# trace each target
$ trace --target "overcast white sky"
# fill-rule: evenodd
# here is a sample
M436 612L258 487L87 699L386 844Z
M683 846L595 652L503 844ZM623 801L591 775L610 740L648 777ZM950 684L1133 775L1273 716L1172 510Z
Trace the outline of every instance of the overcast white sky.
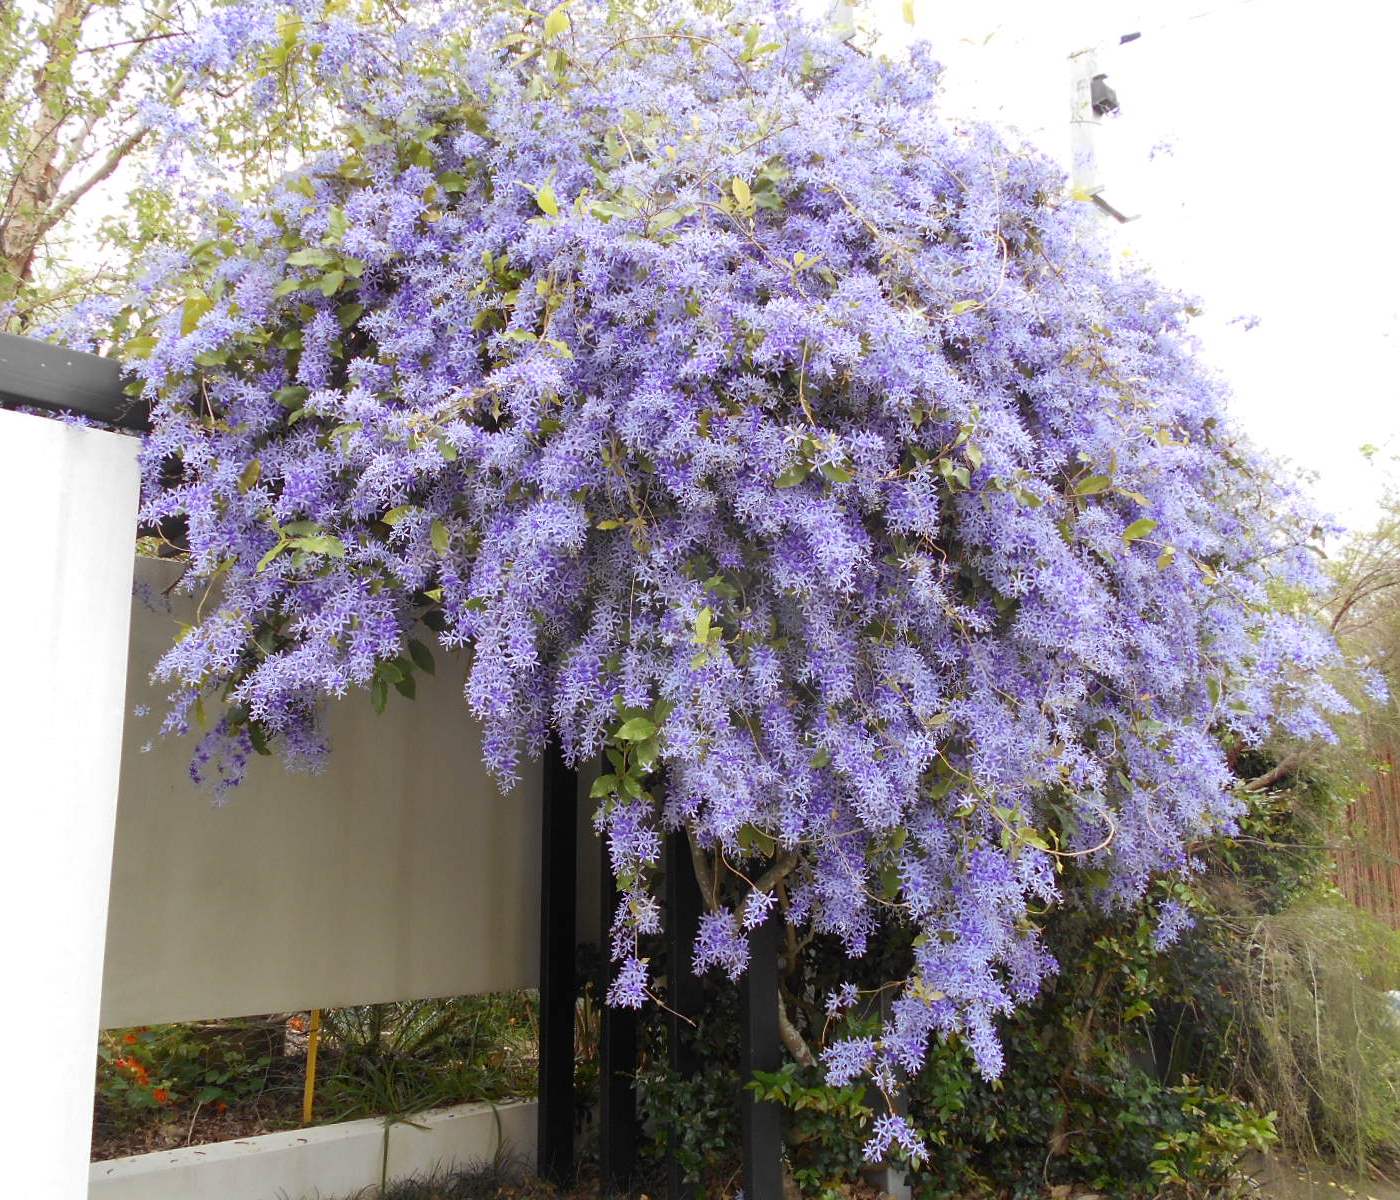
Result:
M1107 199L1141 218L1114 234L1124 252L1143 257L1166 282L1199 296L1206 311L1197 324L1207 358L1232 382L1234 416L1255 442L1317 475L1312 489L1324 508L1354 528L1371 524L1400 438L1400 239L1395 235L1397 78L1400 6L1371 0L1335 0L1323 6L1287 0L1161 0L1145 3L1098 0L914 0L915 26L905 24L902 0L864 0L861 20L875 24L892 44L923 36L944 64L948 111L1012 125L1068 164L1071 52L1094 45L1123 111L1105 124L1097 151ZM1382 447L1373 465L1359 451L1366 443ZM1260 320L1251 331L1230 320L1247 314ZM1120 48L1120 35L1138 31L1142 38ZM830 0L807 0L815 12L824 11Z

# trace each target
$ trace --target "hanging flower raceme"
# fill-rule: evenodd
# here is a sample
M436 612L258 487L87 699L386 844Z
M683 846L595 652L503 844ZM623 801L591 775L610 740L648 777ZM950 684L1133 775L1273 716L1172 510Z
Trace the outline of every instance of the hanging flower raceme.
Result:
M854 957L884 922L916 926L913 970L880 1035L829 1049L833 1080L869 1073L884 1087L919 1067L932 1037L964 1036L987 1075L1001 1067L994 1018L1034 995L1054 964L1039 942L1031 908L1055 900L1059 871L1091 871L1107 903L1139 898L1154 873L1187 869L1193 838L1229 825L1236 810L1220 737L1255 743L1281 722L1311 732L1340 701L1320 679L1336 650L1303 621L1275 615L1274 596L1313 583L1310 517L1229 429L1218 384L1193 359L1181 303L1141 276L1121 277L1093 243L1052 165L982 129L958 130L938 116L935 66L918 50L904 66L852 52L786 10L702 12L579 1L544 13L515 4L419 9L403 29L362 28L303 6L290 24L263 3L189 49L305 73L339 124L338 149L304 165L270 195L216 203L186 269L149 282L153 319L128 348L155 413L145 459L145 516L188 552L187 588L213 591L202 621L161 660L175 693L168 728L184 729L192 705L227 702L201 762L230 781L254 750L315 762L323 702L365 688L378 708L430 663L429 641L472 650L466 693L491 770L505 783L555 735L572 763L610 762L593 792L624 898L614 923L615 1003L641 1005L652 989L636 943L662 919L652 891L664 829L690 831L708 903L696 963L740 975L751 932L775 907L800 928L837 936ZM898 1121L878 1127L875 1154L908 1138Z

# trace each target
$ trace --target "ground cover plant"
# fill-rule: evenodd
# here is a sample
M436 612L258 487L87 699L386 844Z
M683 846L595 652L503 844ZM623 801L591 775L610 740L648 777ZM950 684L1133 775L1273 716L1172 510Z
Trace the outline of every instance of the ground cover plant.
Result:
M465 703L482 724L486 763L504 782L553 735L572 762L609 761L593 792L620 886L609 1002L641 1007L659 986L643 941L657 930L660 831L686 829L706 905L693 959L736 979L746 967L748 930L781 918L797 952L823 938L850 967L819 1002L834 1020L867 1009L858 963L883 932L907 934L908 956L873 1024L822 1047L826 1084L870 1082L889 1097L950 1038L992 1079L1006 1063L996 1023L1034 999L1058 967L1041 932L1045 911L1073 887L1106 912L1138 905L1161 877L1192 871L1200 838L1232 829L1243 809L1227 756L1276 732L1322 738L1345 701L1327 677L1339 654L1303 602L1322 582L1312 547L1321 530L1291 487L1231 429L1220 383L1193 359L1185 302L1107 260L1055 167L1025 148L939 118L936 67L921 50L905 65L858 52L783 7L575 2L543 10L512 2L418 6L394 25L362 24L333 5L230 4L195 38L169 40L163 58L196 86L228 74L313 88L338 137L268 191L206 197L201 243L154 266L129 305L79 315L115 318L154 426L142 452L148 545L184 559L203 614L160 663L172 690L167 732L204 729L192 773L225 793L255 752L314 767L326 751L319 717L327 701L361 689L378 709L414 695L416 674L435 669L431 643L472 649ZM927 1152L908 1119L890 1107L872 1116L866 1155ZM813 1022L789 996L782 1031L795 1064L813 1064ZM1162 945L1189 923L1170 888L1149 906Z

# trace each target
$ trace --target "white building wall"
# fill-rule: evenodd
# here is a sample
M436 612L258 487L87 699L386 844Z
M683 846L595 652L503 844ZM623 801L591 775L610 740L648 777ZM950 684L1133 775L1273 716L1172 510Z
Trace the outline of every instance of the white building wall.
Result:
M5 983L0 988L0 1029L6 1030L6 1086L0 1089L0 1122L5 1145L24 1152L7 1155L5 1193L40 1200L73 1200L86 1195L101 974L118 785L138 480L135 439L13 412L0 411L0 672L0 757L3 761L4 866L0 871L0 949Z

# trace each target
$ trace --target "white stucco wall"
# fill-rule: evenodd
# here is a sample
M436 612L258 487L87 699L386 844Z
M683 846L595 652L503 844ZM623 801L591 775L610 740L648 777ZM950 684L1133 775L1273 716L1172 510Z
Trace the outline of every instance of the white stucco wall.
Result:
M170 613L149 606L176 576L171 563L137 562L138 598L132 609L130 666L102 1007L102 1027L109 1027L490 991L535 985L538 976L539 766L528 765L514 794L504 797L480 764L478 734L462 695L466 661L438 651L436 677L420 676L413 702L392 691L385 714L375 714L365 693L353 693L330 707L331 756L324 775L290 774L276 758L253 758L245 783L219 808L187 778L192 739L161 739L156 733L165 698L147 676L192 609L189 599L173 595ZM140 703L152 709L145 719L131 715Z
M0 1122L5 1144L24 1151L6 1158L5 1193L42 1200L73 1200L86 1194L99 995L118 782L138 480L135 439L0 410L0 637L3 641L0 727L6 854L0 877L0 937L5 983L0 988L0 1027L6 1031L6 1087L0 1089Z

